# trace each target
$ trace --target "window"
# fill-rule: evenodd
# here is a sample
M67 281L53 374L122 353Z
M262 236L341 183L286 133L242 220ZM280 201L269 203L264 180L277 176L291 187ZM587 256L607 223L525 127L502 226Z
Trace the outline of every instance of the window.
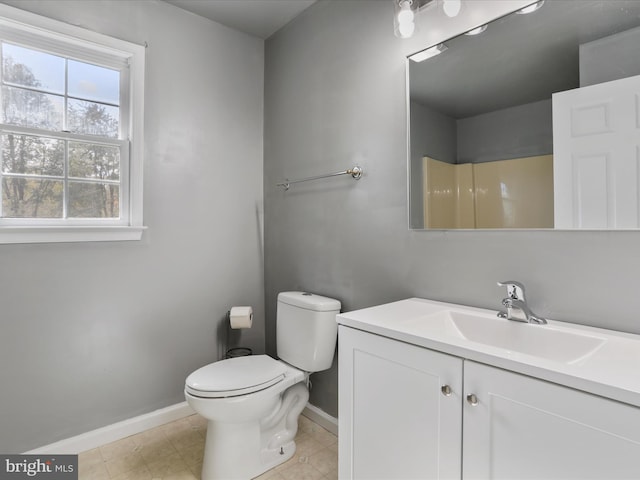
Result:
M142 232L142 131L144 47L135 45L9 7L0 4L0 243L21 243L63 241L130 240L140 239Z

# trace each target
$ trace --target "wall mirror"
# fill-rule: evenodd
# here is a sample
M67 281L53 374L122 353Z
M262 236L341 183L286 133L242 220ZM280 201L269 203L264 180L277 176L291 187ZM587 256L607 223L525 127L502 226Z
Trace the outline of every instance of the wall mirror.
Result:
M409 124L409 226L413 229L510 229L514 228L599 229L640 229L640 1L634 0L549 0L537 3L540 8L528 14L516 12L419 52L428 58L418 62L415 54L407 59Z

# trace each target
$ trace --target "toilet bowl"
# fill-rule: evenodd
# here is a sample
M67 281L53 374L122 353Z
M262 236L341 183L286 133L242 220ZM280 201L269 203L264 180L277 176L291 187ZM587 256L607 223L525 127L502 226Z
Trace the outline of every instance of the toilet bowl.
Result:
M307 386L310 373L330 368L335 350L337 335L335 316L340 310L340 301L304 292L286 292L278 294L277 327L278 361L267 354L232 358L215 362L200 368L188 376L185 383L185 397L190 406L208 421L202 472L202 480L249 480L286 461L294 455L296 447L294 439L298 429L298 418L308 402L309 394Z
M306 384L308 374L289 365L265 355L257 355L230 359L213 363L193 372L186 380L185 397L194 410L208 420L205 457L203 462L202 479L250 479L291 458L295 452L294 438L297 432L297 419L309 400Z

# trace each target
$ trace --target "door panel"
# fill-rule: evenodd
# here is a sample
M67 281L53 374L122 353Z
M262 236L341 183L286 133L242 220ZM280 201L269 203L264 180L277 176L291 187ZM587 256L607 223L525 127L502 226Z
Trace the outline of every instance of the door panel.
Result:
M555 228L607 228L611 229L640 228L640 172L638 168L640 137L640 76L637 76L553 94L554 173Z

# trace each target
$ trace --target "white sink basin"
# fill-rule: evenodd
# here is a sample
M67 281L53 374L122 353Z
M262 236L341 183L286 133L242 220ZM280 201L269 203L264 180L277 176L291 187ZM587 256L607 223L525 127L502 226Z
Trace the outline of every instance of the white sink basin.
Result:
M340 314L337 317L339 324L466 359L502 368L614 399L640 407L640 376L637 369L640 364L640 336L549 319L547 325L537 325L503 319L496 316L497 311L424 299L414 298Z
M498 318L497 316L478 315L449 310L434 314L434 318L425 317L424 321L433 321L451 324L449 333L455 333L470 341L506 350L539 357L549 360L566 363L572 363L582 360L596 351L605 343L605 339L572 331L565 330L556 326L531 324Z

